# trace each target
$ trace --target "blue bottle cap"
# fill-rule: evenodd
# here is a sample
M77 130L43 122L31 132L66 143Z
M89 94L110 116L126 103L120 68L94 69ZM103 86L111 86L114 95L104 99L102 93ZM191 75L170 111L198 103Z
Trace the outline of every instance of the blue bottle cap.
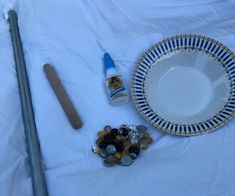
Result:
M109 68L115 68L115 66L114 62L109 53L105 53L104 56L104 61L105 69L107 70Z
M109 54L110 53L105 53L104 56L104 64L105 68L106 76L109 77L113 75L118 74L113 60Z

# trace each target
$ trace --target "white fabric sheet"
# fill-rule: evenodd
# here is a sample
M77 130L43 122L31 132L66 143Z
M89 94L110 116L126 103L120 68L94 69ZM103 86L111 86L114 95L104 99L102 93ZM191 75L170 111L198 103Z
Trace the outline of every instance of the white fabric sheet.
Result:
M178 34L189 33L206 35L222 42L234 51L235 47L235 2L230 0L151 0L147 1L121 0L112 1L70 0L50 0L46 1L36 0L9 1L5 0L0 0L0 10L2 14L10 8L14 8L18 12L20 30L24 49L30 83L37 128L40 141L43 161L50 196L73 196L77 195L90 196L118 196L122 195L149 196L156 195L173 196L235 196L234 182L235 178L235 120L233 119L226 125L213 133L189 138L166 135L149 126L145 120L138 114L132 100L123 106L113 107L108 101L104 83L105 79L102 56L105 51L111 54L130 91L131 76L138 58L148 48L164 38ZM0 195L7 196L13 196L17 195L28 196L32 195L31 179L20 108L16 76L8 23L1 17L0 22L0 134L1 138L0 147L1 154L0 159ZM145 124L154 138L154 144L129 167L116 166L111 168L104 167L100 158L92 153L91 148L96 140L96 133L106 125L118 126L123 123L132 124ZM78 132L72 129L46 78L42 68L45 63L50 63L55 66L63 83L80 114L85 125Z

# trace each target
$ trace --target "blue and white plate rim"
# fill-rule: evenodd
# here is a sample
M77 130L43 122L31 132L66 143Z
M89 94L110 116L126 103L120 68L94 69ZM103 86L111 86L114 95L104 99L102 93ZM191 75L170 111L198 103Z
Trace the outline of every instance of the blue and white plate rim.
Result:
M215 130L224 125L234 116L235 112L235 56L233 52L227 47L220 42L216 40L203 35L193 34L184 34L170 37L161 41L150 48L138 59L132 78L132 85L131 87L132 97L138 111L149 123L158 129L164 132L175 135L184 136L189 136L202 134L210 132ZM152 64L168 53L172 52L175 50L183 50L181 49L190 50L201 51L211 55L214 59L218 61L224 69L230 81L230 86L231 88L229 97L227 101L222 110L221 110L212 117L210 117L201 122L193 124L179 124L172 122L166 120L161 117L155 112L152 109L149 105L144 91L144 86L145 76Z

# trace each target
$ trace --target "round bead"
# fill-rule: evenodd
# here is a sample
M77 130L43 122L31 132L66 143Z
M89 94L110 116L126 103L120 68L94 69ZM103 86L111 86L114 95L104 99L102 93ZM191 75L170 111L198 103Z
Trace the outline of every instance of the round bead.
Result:
M128 150L132 144L130 140L125 140L124 143L124 149Z
M105 158L103 163L104 163L105 166L110 167L114 165L115 164L115 160L114 156L109 156Z
M116 140L122 140L122 136L121 135L117 135L116 138Z
M136 159L138 155L134 153L130 153L129 155L133 160Z
M139 140L138 136L134 135L131 139L131 143L133 144L137 144L139 141Z
M103 140L99 138L96 140L96 144L98 144Z
M139 140L138 144L140 144L144 142L145 142L145 137L141 138L139 138Z
M120 128L122 129L122 134L124 137L128 136L128 131L129 133L128 129L124 128Z
M144 133L145 137L150 137L150 134L147 132Z
M137 131L140 132L146 132L147 131L147 127L143 125L140 125L136 126Z
M141 132L138 134L139 139L141 139L145 137L145 133Z
M124 150L122 153L122 157L125 156L129 155L129 151L128 150Z
M137 147L139 146L133 145L129 148L129 153L136 153L134 154L139 155L140 151L141 150Z
M107 157L107 153L104 149L100 149L99 153L100 157L105 158Z
M104 127L105 132L110 133L112 129L112 127L108 125L109 126L105 126L105 129Z
M100 149L98 146L94 146L92 149L93 152L95 153L99 153Z
M122 152L124 149L124 145L123 141L116 141L115 144L116 149L118 152Z
M115 137L118 135L118 129L114 128L113 128L110 133L112 135Z
M122 128L126 128L127 129L128 128L127 125L123 124L119 127Z
M123 166L127 166L132 164L133 162L132 158L129 156L123 156L121 159L121 163Z
M154 140L150 137L145 137L145 140L147 144L151 144L153 141Z
M146 150L148 147L147 141L146 143L145 141L140 144L140 148L143 150Z
M108 143L104 141L100 141L102 142L98 142L100 143L98 144L99 148L103 149L107 147Z
M110 144L111 143L114 141L115 138L116 137L110 134L106 134L104 137L104 141Z
M116 159L121 159L122 155L120 152L116 152L114 156Z
M136 129L136 125L131 125L130 124L129 129L136 131L138 131Z
M114 145L108 145L106 148L106 150L107 154L111 155L116 153L116 149Z
M106 132L104 131L100 131L98 132L98 136L101 140L106 134Z
M116 159L115 162L117 164L121 164L121 159Z
M121 135L122 135L123 131L121 127L119 130L118 128L118 134Z
M138 133L136 131L132 130L128 132L128 136L131 138L135 136L138 136Z

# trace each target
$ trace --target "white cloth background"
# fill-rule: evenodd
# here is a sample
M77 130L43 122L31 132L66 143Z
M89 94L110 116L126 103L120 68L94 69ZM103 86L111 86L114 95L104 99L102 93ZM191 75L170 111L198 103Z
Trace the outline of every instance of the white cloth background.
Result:
M119 107L114 107L109 104L105 90L104 83L105 79L102 58L104 51L110 52L130 91L131 76L138 58L143 52L155 43L174 34L195 33L209 36L222 42L234 51L235 47L235 2L230 0L167 0L163 1L157 0L142 1L126 0L107 1L75 0L62 0L34 1L26 0L11 2L4 0L0 0L0 13L13 6L18 13L20 30L24 49L31 89L37 127L41 146L43 161L50 196L99 196L141 195L182 196L235 196L234 182L235 178L235 120L233 119L221 129L209 134L187 138L166 135L154 129L138 114L132 101ZM0 153L0 195L7 196L13 196L17 195L28 196L32 195L31 180L21 115L16 76L8 23L0 17ZM116 166L111 168L104 167L100 158L92 153L91 148L96 140L96 133L106 125L118 126L123 123L147 125L151 134L155 140L154 144L129 167ZM78 131L72 129L46 78L42 68L45 63L50 63L55 66L63 83L80 114L84 123L83 128Z

